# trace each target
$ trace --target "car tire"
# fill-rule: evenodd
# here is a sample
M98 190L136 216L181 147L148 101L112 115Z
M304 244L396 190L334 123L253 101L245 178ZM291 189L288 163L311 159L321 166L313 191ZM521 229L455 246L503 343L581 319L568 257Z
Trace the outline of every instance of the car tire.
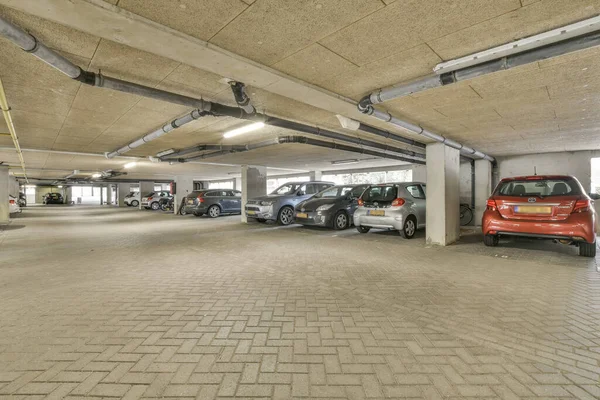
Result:
M499 239L497 235L484 235L484 244L489 247L495 247L498 245Z
M414 236L416 232L417 228L416 218L411 215L406 218L406 219L404 223L403 228L400 232L399 230L401 236L405 239L412 239Z
M277 220L279 224L280 225L285 226L289 225L293 222L294 218L294 211L292 207L289 206L285 206L280 209Z
M133 200L129 205L133 207L137 207L139 206L139 202L137 200Z
M596 255L596 242L590 243L585 242L581 242L580 244L579 242L579 255L585 257L595 257Z
M192 214L196 217L201 217L205 214L199 213L194 213Z
M333 219L333 226L334 230L344 230L349 228L350 224L350 220L346 212L342 211L338 211L335 215Z
M260 223L266 223L266 219L261 218L257 218L256 221Z
M158 202L154 202L152 203L150 208L155 211L160 209L160 204Z
M364 234L368 233L369 232L371 228L369 227L361 226L357 226L356 228L359 233Z
M181 216L182 215L186 215L188 214L183 207L182 207L179 212Z
M220 216L221 211L218 205L212 205L207 211L207 215L212 218L216 218Z

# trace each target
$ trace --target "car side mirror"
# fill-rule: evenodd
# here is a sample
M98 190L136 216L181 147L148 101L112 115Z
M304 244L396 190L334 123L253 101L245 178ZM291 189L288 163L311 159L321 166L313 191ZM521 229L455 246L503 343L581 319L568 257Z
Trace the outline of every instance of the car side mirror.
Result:
M593 200L600 200L600 194L594 193L589 193L589 197Z

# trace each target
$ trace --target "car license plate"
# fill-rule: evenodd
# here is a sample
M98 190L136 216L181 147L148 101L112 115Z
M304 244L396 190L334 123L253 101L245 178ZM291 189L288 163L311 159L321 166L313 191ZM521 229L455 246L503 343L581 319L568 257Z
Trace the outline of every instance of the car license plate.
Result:
M306 218L304 219L308 218L308 214L304 213L297 213L296 216L298 218Z
M367 213L367 215L372 216L385 216L385 211L381 210L368 210Z
M552 212L552 207L550 206L515 206L514 209L515 213L524 214L551 214Z
M248 210L247 213L247 215L254 215L257 213L254 211Z

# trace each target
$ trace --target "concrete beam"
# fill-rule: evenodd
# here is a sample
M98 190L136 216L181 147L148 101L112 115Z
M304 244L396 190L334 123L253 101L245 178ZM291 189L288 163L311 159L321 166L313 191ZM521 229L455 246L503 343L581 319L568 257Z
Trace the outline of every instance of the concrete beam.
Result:
M368 123L371 119L357 110L355 101L284 74L271 68L235 54L214 45L162 25L100 0L0 0L0 4L70 27L89 34L174 60L223 76L234 79L279 95L335 113L340 114Z

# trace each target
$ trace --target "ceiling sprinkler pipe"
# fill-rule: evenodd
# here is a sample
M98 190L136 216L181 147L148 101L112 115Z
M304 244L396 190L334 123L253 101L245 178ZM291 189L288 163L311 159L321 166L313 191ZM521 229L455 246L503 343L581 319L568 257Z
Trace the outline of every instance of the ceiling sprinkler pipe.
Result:
M256 112L255 107L250 104L250 99L247 95L245 91L245 86L242 82L230 81L229 83L233 93L236 102L240 108L244 110L248 114L253 114Z

